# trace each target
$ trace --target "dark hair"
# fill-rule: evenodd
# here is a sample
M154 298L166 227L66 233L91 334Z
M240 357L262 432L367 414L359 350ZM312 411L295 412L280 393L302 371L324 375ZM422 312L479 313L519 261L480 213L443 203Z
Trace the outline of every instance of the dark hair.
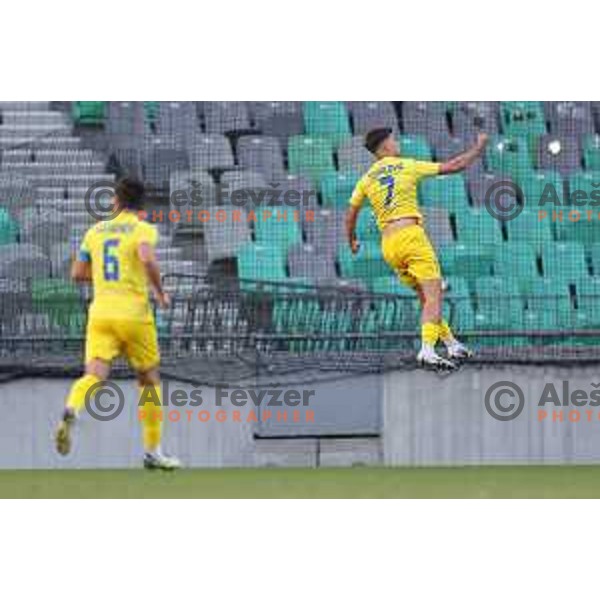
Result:
M366 134L365 139L365 148L374 154L378 149L381 143L386 139L392 134L392 128L377 128L371 130Z
M133 210L140 210L142 207L142 201L145 191L143 183L135 178L129 177L123 177L116 183L115 193L118 199L119 205L123 208Z

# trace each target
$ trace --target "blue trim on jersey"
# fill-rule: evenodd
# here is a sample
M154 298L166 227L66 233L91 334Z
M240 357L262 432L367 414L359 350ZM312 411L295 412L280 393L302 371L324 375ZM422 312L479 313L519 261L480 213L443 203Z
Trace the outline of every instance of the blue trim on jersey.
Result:
M82 250L80 250L79 255L79 261L84 262L91 262L91 256L89 252Z

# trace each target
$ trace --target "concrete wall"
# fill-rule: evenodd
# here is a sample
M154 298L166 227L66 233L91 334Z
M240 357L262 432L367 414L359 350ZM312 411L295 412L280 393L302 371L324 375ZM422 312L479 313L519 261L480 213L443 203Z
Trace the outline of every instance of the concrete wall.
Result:
M468 368L445 378L421 371L391 373L380 377L350 378L317 386L315 418L323 420L325 437L314 437L318 430L303 422L259 424L249 417L253 409L250 405L238 408L240 422L232 421L232 406L215 406L215 389L202 389L203 407L193 409L192 420L166 423L164 445L165 451L179 455L186 465L202 467L287 466L343 466L357 464L418 465L441 465L600 462L600 407L586 405L578 408L579 422L569 421L573 406L538 405L542 390L551 382L562 395L563 382L568 380L571 392L578 389L584 394L592 393L597 382L600 397L600 378L594 368L565 369L535 367ZM57 456L53 450L52 433L71 380L22 379L0 384L0 468L114 468L139 466L142 453L140 427L137 417L136 390L132 382L120 382L127 398L124 411L112 422L99 422L86 415L79 422L73 454L65 459ZM484 399L489 387L501 381L515 382L523 391L524 409L516 419L504 422L494 419L486 410ZM211 419L203 424L197 418L199 410L209 411ZM216 422L215 414L222 407L228 415L224 422ZM539 420L540 407L548 411L548 418ZM190 386L172 384L172 389L191 390ZM552 410L562 413L562 421L552 417ZM334 414L339 414L339 424L335 425ZM505 396L501 402L512 400Z

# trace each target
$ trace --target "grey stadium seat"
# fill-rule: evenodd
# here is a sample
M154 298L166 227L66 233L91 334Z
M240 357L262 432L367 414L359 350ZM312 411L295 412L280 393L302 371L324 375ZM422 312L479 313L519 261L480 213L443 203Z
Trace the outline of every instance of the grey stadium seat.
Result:
M250 122L246 102L227 102L204 102L204 109L205 129L207 133L218 134L222 134L233 131L244 130L250 129Z
M436 248L440 248L446 245L452 244L454 240L448 212L445 208L435 208L429 207L423 209L424 221L425 228L433 244Z
M583 101L562 101L558 102L544 102L546 116L550 124L550 131L555 134L560 135L574 135L581 136L587 134L591 134L595 132L592 103Z
M284 172L284 166L282 150L279 140L273 136L243 136L238 140L237 149L238 161L241 167L250 170L262 173L267 181L272 181L282 176Z
M317 248L321 252L328 256L332 257L336 255L339 245L345 241L345 212L327 209L316 210L314 221L309 221L304 223L304 229L307 243Z
M200 132L200 128L195 105L193 102L159 102L158 109L158 115L156 125L157 132L159 136L171 136L181 141L188 147L189 145L188 141L193 138Z
M183 149L174 147L172 138L164 138L156 137L152 142L143 152L143 170L145 183L151 188L153 187L158 190L167 190L169 186L170 176L174 172L189 168L189 160L187 151Z
M338 163L340 171L356 171L360 173L366 172L373 162L373 157L369 151L364 147L364 138L361 136L356 136L342 143L338 150Z
M49 252L52 246L58 243L69 239L71 228L65 215L56 210L51 209L47 210L26 209L21 215L20 219L21 225L21 240L27 243L32 244Z
M199 170L192 171L187 170L173 172L170 177L169 200L171 209L186 210L199 210L216 204L216 185L214 180L208 172Z
M19 244L9 244L0 246L0 277L13 278L46 278L50 276L51 272L51 262L42 249L34 245L25 243Z
M499 106L497 102L457 102L452 117L452 126L454 135L460 136L465 138L474 136L477 132L485 132L489 134L496 134L499 130Z
M556 170L563 174L568 174L580 169L582 160L578 138L573 135L564 135L548 134L539 137L537 148L537 164L540 169Z
M243 208L224 207L219 210L225 211L227 218L222 222L212 219L205 224L205 239L209 263L217 260L236 256L238 249L245 244L251 241L250 229L247 220L247 213ZM240 218L237 222L233 219L237 214Z
M273 183L273 189L279 194L278 199L282 205L291 208L297 208L302 211L305 209L319 209L317 191L313 182L309 179L301 175L293 174L284 174ZM288 199L286 203L285 197Z
M303 107L302 102L294 101L264 101L260 102L248 102L248 109L252 120L257 127L262 130L264 123L276 115L289 114L293 113L302 115Z
M370 101L368 102L354 102L348 103L353 122L353 130L355 134L363 135L371 129L379 127L391 127L396 133L398 130L398 123L396 114L393 106L390 102L376 101Z
M408 101L402 103L402 129L404 133L425 135L429 139L444 134L448 133L448 128L445 104L441 102Z
M291 277L303 278L318 282L334 280L337 277L333 255L321 253L315 246L308 244L301 244L291 248L288 254L288 262L289 272Z
M231 171L223 174L221 178L220 197L217 197L217 204L231 205L235 207L243 207L247 209L257 209L265 206L265 199L267 187L267 183L262 174L252 171Z
M216 134L205 134L197 137L194 141L194 145L190 152L190 168L196 170L225 169L234 167L234 159L231 147L229 142L225 136Z
M144 106L144 102L136 102L114 101L108 103L106 122L105 125L106 131L110 139L109 144L112 147L123 144L130 146L134 144L136 139L141 142L150 131L148 123L146 119Z
M466 176L468 192L471 200L471 204L476 208L484 207L485 203L485 199L486 195L492 186L503 182L510 185L512 181L509 175L505 174L496 174L488 173L478 170L479 171L467 172Z

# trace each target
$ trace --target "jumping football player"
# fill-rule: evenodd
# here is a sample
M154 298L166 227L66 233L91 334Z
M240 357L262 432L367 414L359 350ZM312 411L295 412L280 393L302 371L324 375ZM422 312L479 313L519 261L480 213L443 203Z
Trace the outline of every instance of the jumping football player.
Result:
M475 162L484 150L489 136L480 133L474 146L462 154L443 163L424 162L402 157L391 128L378 128L366 133L365 146L375 157L375 161L368 171L358 182L351 198L346 220L347 237L353 254L358 252L359 245L355 232L358 215L365 198L369 199L382 235L382 250L383 258L405 284L415 289L422 305L421 325L422 346L416 360L423 366L445 369L453 369L455 364L436 353L436 345L440 339L446 347L448 359L463 359L472 355L471 351L455 338L447 322L442 319L442 281L439 263L434 250L422 226L422 218L417 201L417 187L420 180L426 177L460 172Z
M67 398L63 416L56 431L55 439L57 451L64 456L71 451L73 425L86 400L109 374L112 361L121 354L125 355L137 375L138 382L145 399L140 416L142 423L144 450L144 467L151 469L171 470L180 467L179 460L162 455L160 444L162 432L162 413L157 401L160 397L160 384L158 370L160 360L155 322L149 298L149 283L158 305L164 309L169 303L169 297L162 289L160 271L153 251L158 237L157 227L137 218L144 192L143 184L133 179L126 178L119 181L112 201L114 210L118 213L112 220L98 222L87 231L82 242L78 258L72 265L72 279L78 282L93 281L94 297L89 310L86 337L85 362L85 374L74 383Z

